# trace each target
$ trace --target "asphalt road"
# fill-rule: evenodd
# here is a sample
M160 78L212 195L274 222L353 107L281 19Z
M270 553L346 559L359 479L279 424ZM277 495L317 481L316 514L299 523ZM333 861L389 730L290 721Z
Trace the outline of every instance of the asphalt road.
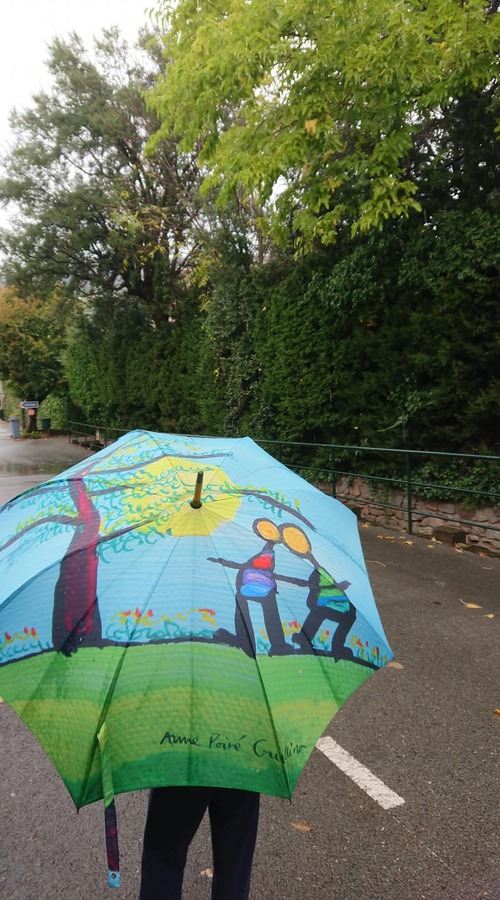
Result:
M42 437L35 439L11 439L10 428L4 421L0 421L0 504L4 503L21 491L49 478L93 453L69 442L68 437Z
M376 777L399 798L397 806L385 808L319 751L314 750L290 802L264 797L252 885L251 900L451 900L500 899L500 714L500 560L461 551L430 541L360 524L360 533L377 602L396 660L363 685L333 720L326 733L369 771L368 788ZM58 776L31 734L4 702L0 706L0 896L13 900L104 900L107 896L102 807L100 803L76 812ZM0 502L89 454L64 440L12 441L5 426L0 429ZM122 866L121 900L138 898L139 864L146 796L139 793L120 796L117 800ZM211 856L208 825L204 822L191 848L185 879L185 900L209 900Z

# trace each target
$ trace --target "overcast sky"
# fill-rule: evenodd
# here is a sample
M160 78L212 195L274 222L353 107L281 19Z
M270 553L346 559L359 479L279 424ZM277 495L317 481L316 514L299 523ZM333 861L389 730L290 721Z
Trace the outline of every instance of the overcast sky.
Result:
M49 79L43 64L47 57L47 45L54 36L66 37L71 31L75 31L84 39L85 45L90 46L93 34L99 34L103 28L118 25L124 36L131 38L136 36L140 27L148 23L147 10L155 6L154 0L5 0L0 15L0 153L4 153L8 147L10 135L8 123L9 112L12 107L23 108L29 105L31 96Z

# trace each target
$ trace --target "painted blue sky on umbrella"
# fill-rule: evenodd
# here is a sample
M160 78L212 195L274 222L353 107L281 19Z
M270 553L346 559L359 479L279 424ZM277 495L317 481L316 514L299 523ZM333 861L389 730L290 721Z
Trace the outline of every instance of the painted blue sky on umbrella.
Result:
M345 507L313 488L248 439L190 438L134 431L103 451L5 505L0 515L0 559L3 575L0 608L0 663L54 648L70 654L81 646L195 640L233 644L250 653L332 653L377 667L390 655L365 567L355 517ZM203 471L202 509L196 511L189 505L198 471ZM39 600L53 595L54 605ZM71 611L72 597L77 594L76 609Z

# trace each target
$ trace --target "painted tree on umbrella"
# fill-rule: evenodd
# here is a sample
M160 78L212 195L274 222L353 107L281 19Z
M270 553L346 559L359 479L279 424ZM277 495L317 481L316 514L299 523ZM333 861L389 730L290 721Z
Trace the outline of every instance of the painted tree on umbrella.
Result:
M52 758L78 806L103 796L103 774L97 736L105 722L115 792L162 784L209 784L244 787L288 797L316 740L334 713L360 683L391 656L371 593L353 515L267 455L251 441L175 437L136 431L55 479L9 502L0 513L0 559L3 575L0 600L0 692L28 724ZM199 471L204 472L201 504L191 503Z
M135 446L99 455L72 470L70 474L29 491L7 504L6 509L15 506L17 522L15 532L0 545L5 570L12 566L17 569L19 555L34 554L43 562L45 545L54 537L65 535L69 542L62 558L53 564L58 567L58 576L55 584L51 639L45 634L43 644L36 627L32 624L12 633L6 632L0 648L0 663L16 658L21 654L47 649L59 650L68 655L83 646L98 646L104 643L98 597L98 563L105 558L107 544L112 546L114 554L126 553L143 545L151 546L157 538L175 533L181 526L175 523L192 488L200 463L213 463L213 454L191 454L196 464L189 466L189 456L183 466L175 452L167 457L161 448L151 451L150 441L145 438ZM131 617L139 625L143 616L136 607L133 613L119 613L121 619ZM238 499L230 499L229 506L236 507ZM129 640L131 633L129 628L123 636Z

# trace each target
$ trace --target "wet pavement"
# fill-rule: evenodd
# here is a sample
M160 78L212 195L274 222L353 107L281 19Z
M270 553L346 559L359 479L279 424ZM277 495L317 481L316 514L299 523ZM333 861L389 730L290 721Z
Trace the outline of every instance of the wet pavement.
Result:
M68 436L42 436L38 438L12 438L9 424L0 420L0 505L35 485L48 479L91 455L92 451L71 443Z
M500 560L360 522L360 533L368 569L385 630L397 658L358 690L328 726L326 734L405 801L391 810L382 807L322 753L313 751L290 802L263 796L250 900L480 900L500 900L498 787L500 782L500 684L498 673L500 642ZM107 889L102 803L91 804L77 815L62 782L38 743L6 703L0 703L0 896L14 900L103 900L114 895ZM70 443L67 437L12 440L7 425L0 423L0 502L93 454ZM139 888L139 867L147 792L135 792L117 797L123 881L118 900L136 900ZM184 887L184 900L209 900L212 862L208 823L205 819L190 849Z

